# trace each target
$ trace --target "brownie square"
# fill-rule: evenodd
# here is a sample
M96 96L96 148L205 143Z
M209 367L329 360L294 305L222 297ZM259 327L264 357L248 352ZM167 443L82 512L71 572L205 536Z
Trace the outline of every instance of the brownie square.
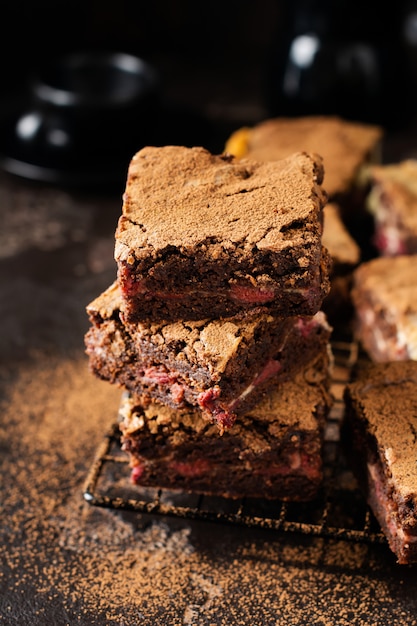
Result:
M347 229L341 217L340 206L332 202L326 205L324 209L323 245L327 248L332 260L330 275L330 290L323 302L322 308L332 325L340 327L349 325L354 313L351 296L353 272L359 264L361 259L361 252L360 248Z
M130 163L122 211L116 232L115 256L123 301L122 312L126 321L195 319L230 317L260 307L276 316L312 315L319 311L329 288L328 275L329 257L322 245L322 210L326 197L322 189L323 169L320 157L298 152L279 162L269 163L235 159L229 155L214 155L200 147L165 146L144 148L135 155Z
M379 254L383 256L394 256L404 254L417 254L417 160L408 159L398 163L375 166L370 170L371 189L367 201L368 208L374 219L375 225L374 244Z
M376 362L417 359L417 255L405 255L394 257L380 257L362 264L354 271L352 294L352 298L355 309L354 333L372 360Z
M400 564L417 563L417 437L417 361L400 361L388 363L374 363L359 368L356 380L348 385L345 390L346 411L342 429L342 436L348 456L371 508L379 522L392 550Z
M143 322L132 324L123 321L120 311L122 301L119 286L115 283L86 307L92 324L85 337L85 343L91 369L98 377L129 390L139 396L157 401L173 408L199 408L207 419L215 423L221 432L231 427L236 419L256 403L269 386L288 379L314 357L328 352L331 329L323 312L307 317L277 318L267 314L254 312L243 317L169 322Z
M130 460L132 481L140 485L187 491L210 495L234 498L246 497L306 501L315 497L322 483L322 450L325 419L332 401L328 391L329 383L329 355L324 355L317 360L309 364L290 381L274 386L258 405L241 418L232 428L219 437L218 428L206 420L198 410L174 410L156 403L144 404L133 396L124 396L120 410L122 445Z
M262 161L269 161L285 158L290 154L299 150L321 154L325 170L324 186L330 200L339 203L344 210L349 209L363 201L367 168L371 163L379 163L381 159L381 146L384 130L379 126L346 120L336 116L313 115L301 117L278 117L265 120L252 127L239 128L228 138L224 150L240 158L245 157Z

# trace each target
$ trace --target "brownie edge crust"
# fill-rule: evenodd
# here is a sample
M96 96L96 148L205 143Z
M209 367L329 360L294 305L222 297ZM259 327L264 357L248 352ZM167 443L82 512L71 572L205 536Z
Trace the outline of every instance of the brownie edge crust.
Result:
M322 244L322 210L327 198L322 186L324 171L321 156L299 152L278 162L264 163L247 160L236 160L229 155L213 155L203 148L165 147L145 147L135 155L130 163L121 216L116 231L115 254L123 300L123 313L127 321L134 322L149 318L166 320L229 317L260 306L276 315L313 314L317 312L329 290L329 256Z
M417 443L416 439L417 425L417 361L398 361L389 363L375 363L364 366L359 370L355 381L346 386L344 394L346 409L342 430L342 438L347 455L369 504L377 519L399 564L417 563Z

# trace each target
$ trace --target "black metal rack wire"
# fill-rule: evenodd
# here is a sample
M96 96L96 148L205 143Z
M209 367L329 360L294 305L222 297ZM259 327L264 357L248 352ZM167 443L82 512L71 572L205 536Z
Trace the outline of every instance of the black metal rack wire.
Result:
M297 503L250 498L238 500L160 489L141 487L131 484L128 457L121 449L118 423L112 424L99 447L86 479L83 492L84 498L90 505L156 515L177 517L185 519L216 522L351 541L371 543L386 543L386 539L366 503L340 448L340 426L343 415L343 390L350 377L351 370L358 358L358 347L353 341L333 341L332 346L334 358L332 385L334 403L329 415L325 431L324 454L324 479L321 491L314 501L306 503Z

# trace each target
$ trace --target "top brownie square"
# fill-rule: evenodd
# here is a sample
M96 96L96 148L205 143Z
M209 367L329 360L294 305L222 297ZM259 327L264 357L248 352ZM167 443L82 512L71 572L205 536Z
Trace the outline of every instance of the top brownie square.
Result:
M115 257L118 267L118 278L123 300L122 313L126 321L134 322L151 318L168 320L228 317L243 313L256 307L280 316L311 315L318 311L329 289L329 256L322 244L322 210L327 198L321 186L324 174L322 160L318 155L299 152L277 162L258 162L244 159L236 160L229 155L214 155L200 147L163 146L142 148L130 162L122 212L116 232Z

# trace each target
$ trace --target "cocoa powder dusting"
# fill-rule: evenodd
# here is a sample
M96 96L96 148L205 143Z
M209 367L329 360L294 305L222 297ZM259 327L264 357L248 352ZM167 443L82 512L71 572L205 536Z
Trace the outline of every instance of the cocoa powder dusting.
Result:
M67 358L35 359L28 365L3 376L8 388L2 407L1 449L14 448L3 459L3 482L1 541L7 547L1 572L0 616L5 624L28 624L37 619L43 624L204 624L302 624L360 624L371 613L374 624L389 623L393 614L404 624L416 624L412 606L400 605L398 592L409 584L406 571L398 571L388 554L367 546L319 539L297 538L208 524L130 514L92 507L82 499L82 485L97 445L108 425L115 419L121 391L96 379L88 372L85 355L80 353Z
M103 435L116 418L121 390L97 379L89 372L82 337L88 326L85 306L115 278L112 248L114 225L121 205L117 201L113 217L101 203L98 211L87 203L82 205L67 196L48 194L47 203L33 191L22 198L12 185L2 197L3 223L11 234L9 258L0 261L0 304L3 315L0 342L0 546L0 625L15 626L197 626L356 625L417 624L416 568L397 566L387 546L372 546L221 525L110 510L89 505L83 498L83 485ZM28 214L30 197L37 225L34 240L14 226L13 216L18 208ZM56 239L43 246L45 232L38 221L54 217ZM61 234L75 231L79 234L61 249Z

